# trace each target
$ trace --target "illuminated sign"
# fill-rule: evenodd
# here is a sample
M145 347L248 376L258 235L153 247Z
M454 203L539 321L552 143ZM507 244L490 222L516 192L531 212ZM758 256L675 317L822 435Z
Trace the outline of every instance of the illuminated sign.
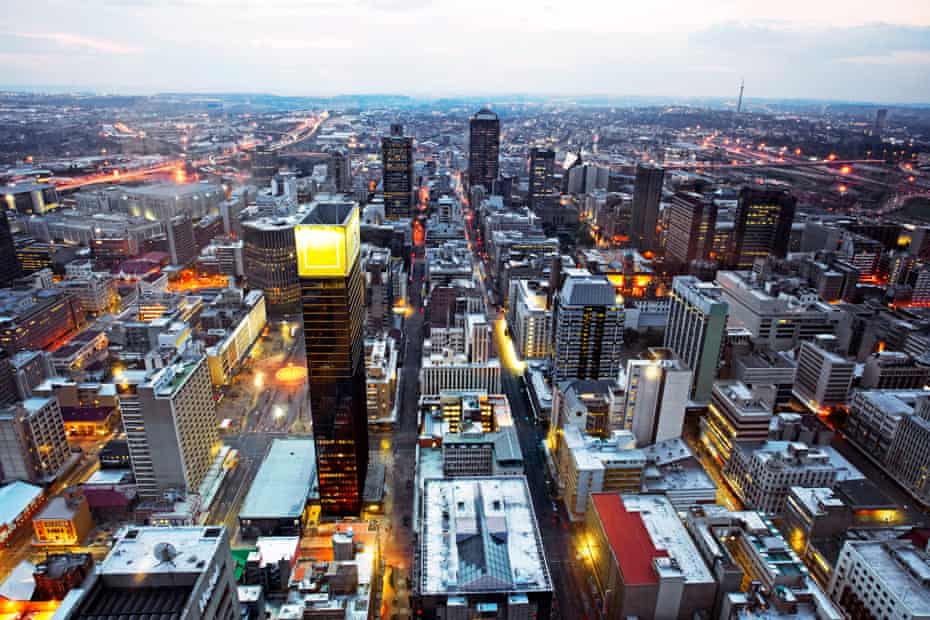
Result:
M359 253L360 241L359 208L353 208L345 223L340 225L318 224L302 224L295 227L295 238L299 277L343 277L347 274Z

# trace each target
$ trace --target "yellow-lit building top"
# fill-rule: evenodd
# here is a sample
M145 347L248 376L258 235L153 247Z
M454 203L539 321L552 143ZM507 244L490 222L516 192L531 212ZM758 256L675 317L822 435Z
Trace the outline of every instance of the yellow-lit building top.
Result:
M298 275L302 277L343 277L347 275L359 254L360 246L360 227L358 207L352 203L320 203L303 222L295 227L295 237L298 265Z

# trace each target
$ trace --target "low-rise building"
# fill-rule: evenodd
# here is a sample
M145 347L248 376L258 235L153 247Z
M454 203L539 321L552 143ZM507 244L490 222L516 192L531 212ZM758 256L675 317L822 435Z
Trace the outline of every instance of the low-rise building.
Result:
M51 498L42 511L33 518L34 544L41 546L70 546L81 545L94 526L88 502L81 491L67 491L62 495Z
M424 482L423 496L419 505L421 528L418 540L417 566L413 602L415 613L425 618L473 617L488 614L513 618L533 618L547 620L551 617L553 590L541 537L526 479L522 477L429 479Z
M646 460L644 452L636 448L635 439L629 431L614 431L607 440L585 435L578 427L569 425L561 429L558 447L553 457L557 472L557 485L570 519L577 522L583 519L589 507L589 497L592 493L611 492L637 493L641 491Z
M238 515L240 526L244 536L253 537L260 535L271 536L296 535L300 533L308 512L308 502L316 488L316 467L314 443L312 439L274 439L249 489Z
M15 481L0 487L0 548L5 547L18 531L29 524L32 517L42 506L46 497L42 487L21 481Z
M604 617L613 618L637 617L670 620L690 618L697 612L713 608L717 585L715 579L680 520L674 507L667 498L655 495L622 495L615 493L598 493L591 496L591 507L585 522L585 542L581 552L590 568L599 596L598 607L604 610Z
M888 618L892 620L913 620L930 618L930 556L925 550L915 547L911 542L903 540L881 542L875 541L848 541L843 546L828 589L831 598L847 611L850 617L875 618Z
M393 425L397 419L397 412L395 400L397 389L398 352L394 338L383 335L375 339L366 339L365 344L366 372L366 385L368 420L370 426L380 427Z
M678 511L684 511L693 506L714 503L717 495L717 486L683 439L674 438L641 448L646 460L646 466L643 472L643 493L664 494Z

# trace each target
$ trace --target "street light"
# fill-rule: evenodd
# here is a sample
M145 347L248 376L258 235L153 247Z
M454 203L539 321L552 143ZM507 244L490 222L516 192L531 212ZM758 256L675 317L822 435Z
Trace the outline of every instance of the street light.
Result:
M262 390L264 383L264 374L260 371L255 374L254 379L254 387L258 390Z

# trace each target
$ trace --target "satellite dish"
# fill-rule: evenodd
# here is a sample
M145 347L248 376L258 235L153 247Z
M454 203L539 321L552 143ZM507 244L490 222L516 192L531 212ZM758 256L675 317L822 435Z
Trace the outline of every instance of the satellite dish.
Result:
M154 550L154 557L161 563L173 563L174 558L177 557L178 553L174 546L170 543L165 542L156 544Z

